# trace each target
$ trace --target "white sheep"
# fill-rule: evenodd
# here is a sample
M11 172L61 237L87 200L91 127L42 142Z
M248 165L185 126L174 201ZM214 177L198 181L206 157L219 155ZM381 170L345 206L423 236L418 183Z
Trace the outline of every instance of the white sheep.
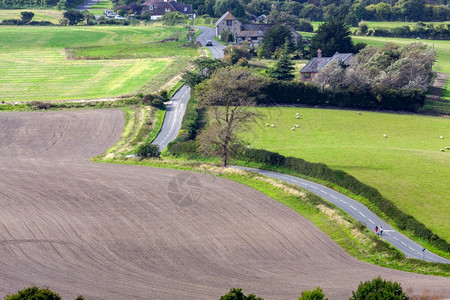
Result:
M382 136L385 138L387 138L387 135L385 134Z
M292 131L295 130L295 127L292 127L291 129Z
M267 123L264 125L267 127L269 127L269 124Z
M274 128L275 126L276 125L272 124L271 127Z
M356 112L360 115L361 115L361 112L360 111Z
M296 124L295 123L294 127L297 128L300 126Z
M442 152L445 152L445 150L443 149L439 150Z
M296 115L297 116L300 114L297 112Z
M295 118L300 119L300 115L296 115L298 116Z
M440 139L444 139L444 137L442 136L440 136Z
M447 147L444 149L449 150L450 150L450 147Z

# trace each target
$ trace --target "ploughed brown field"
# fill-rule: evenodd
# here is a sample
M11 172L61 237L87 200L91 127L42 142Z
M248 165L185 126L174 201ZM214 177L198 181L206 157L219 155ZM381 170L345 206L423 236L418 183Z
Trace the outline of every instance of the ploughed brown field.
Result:
M217 299L233 287L242 287L245 293L253 293L266 299L298 299L302 290L321 286L330 299L347 299L360 282L379 276L400 282L405 289L412 287L417 294L426 289L450 298L450 278L426 276L377 267L354 259L308 221L281 204L250 188L231 181L202 174L138 166L105 164L92 162L87 159L103 152L120 138L125 120L120 110L87 110L82 111L15 113L0 113L0 297L31 285L46 286L70 300L80 294L90 299ZM199 196L192 205L177 202L185 191ZM177 190L176 182L181 183L191 175L200 181L193 186Z

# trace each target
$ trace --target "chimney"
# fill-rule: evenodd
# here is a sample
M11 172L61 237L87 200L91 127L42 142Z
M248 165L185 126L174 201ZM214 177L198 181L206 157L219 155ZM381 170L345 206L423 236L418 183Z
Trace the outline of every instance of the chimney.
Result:
M320 58L322 57L322 52L319 48L317 52L317 57Z

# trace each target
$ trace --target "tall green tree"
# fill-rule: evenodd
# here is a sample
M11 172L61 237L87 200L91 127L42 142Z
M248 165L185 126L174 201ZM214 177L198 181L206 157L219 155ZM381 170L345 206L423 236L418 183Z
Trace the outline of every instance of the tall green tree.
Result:
M327 57L334 55L336 52L343 53L350 53L354 52L354 47L350 35L350 27L346 25L343 19L334 19L328 22L320 24L316 34L312 37L311 41L310 50L312 55L316 54L318 49L321 49L322 53L322 56Z
M298 300L328 300L328 298L325 298L325 295L320 287L315 288L317 289L311 290L302 291L301 296Z
M211 78L197 85L194 92L195 97L198 101L199 107L209 108L211 112L213 121L207 127L199 136L199 140L205 153L214 153L220 156L222 160L222 166L226 167L229 157L238 146L242 144L238 136L239 131L245 130L245 125L254 120L259 116L254 110L250 110L250 106L256 105L256 98L261 95L260 90L263 84L261 78L254 75L248 68L238 67L227 67L218 70Z
M61 300L61 299L60 295L51 291L47 288L41 288L34 286L23 289L17 292L17 294L7 295L4 300L27 300L31 299L48 300Z
M292 73L296 70L295 69L292 62L289 58L287 51L283 50L278 61L273 69L271 69L269 73L270 77L280 80L284 80L287 81L291 80L295 78L295 75Z
M293 42L293 38L292 33L290 28L285 25L280 24L273 27L266 31L264 35L262 44L259 53L264 57L270 58L278 48L280 50L287 41L289 48L290 52L294 47Z

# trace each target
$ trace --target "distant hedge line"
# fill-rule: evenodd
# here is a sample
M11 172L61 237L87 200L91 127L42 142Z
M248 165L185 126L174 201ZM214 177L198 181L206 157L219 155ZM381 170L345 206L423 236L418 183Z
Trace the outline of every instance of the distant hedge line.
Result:
M399 229L411 231L417 236L428 241L437 248L450 253L450 244L431 231L413 217L403 212L390 201L382 196L378 190L359 181L354 177L343 171L330 169L327 165L320 163L311 163L299 158L290 157L286 157L280 154L264 150L254 149L243 149L238 153L237 158L244 161L261 163L273 166L283 167L300 173L307 176L333 183L367 199L394 221Z
M258 100L258 105L288 104L293 105L332 106L348 108L373 109L378 110L415 111L424 105L425 97L425 93L421 90L413 89L403 89L399 90L387 89L355 91L347 90L333 90L298 81L288 81L270 80L264 85L262 93L267 96L265 100Z
M373 36L389 37L410 38L435 39L433 40L446 40L450 39L450 25L441 25L437 26L417 27L411 29L409 26L403 26L395 28L375 28L372 33Z

